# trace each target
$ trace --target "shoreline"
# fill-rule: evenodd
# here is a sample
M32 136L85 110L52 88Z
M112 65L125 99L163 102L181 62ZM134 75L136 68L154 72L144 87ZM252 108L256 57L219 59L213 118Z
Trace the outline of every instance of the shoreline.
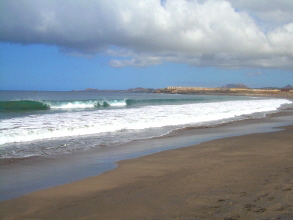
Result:
M106 172L100 175L71 183L39 191L13 199L1 202L1 215L3 219L12 219L17 217L45 219L60 218L72 218L73 214L79 218L86 217L90 219L210 219L259 219L263 218L276 219L291 219L292 215L293 169L293 163L291 159L293 155L293 125L288 125L284 128L273 126L280 118L285 117L279 124L286 124L286 118L293 115L291 108L268 116L266 118L239 122L215 128L211 132L222 130L226 133L230 129L234 130L245 126L253 128L257 124L263 123L264 130L260 133L237 135L226 137L220 136L214 140L210 140L191 146L168 150L132 159L128 159L118 162L118 168ZM85 209L85 213L79 211Z
M134 141L116 146L99 149L95 149L67 154L25 158L17 159L9 159L1 163L0 167L2 176L6 176L0 182L0 201L3 201L15 198L37 191L62 185L82 180L93 176L97 176L114 169L118 167L116 162L153 154L160 152L198 144L209 141L224 138L255 133L271 132L277 130L275 127L290 125L293 120L293 108L287 108L275 113L268 114L263 118L254 118L231 122L215 126L180 129L169 134L151 139L140 140Z

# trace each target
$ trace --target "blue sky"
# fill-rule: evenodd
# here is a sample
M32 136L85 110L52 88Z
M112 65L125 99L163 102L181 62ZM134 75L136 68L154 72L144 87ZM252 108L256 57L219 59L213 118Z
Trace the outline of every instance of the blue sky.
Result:
M169 86L194 86L217 87L232 83L242 83L250 87L260 87L273 86L282 87L293 83L293 30L292 1L272 1L263 5L262 1L230 1L214 0L206 1L166 0L163 5L159 0L126 0L114 1L110 4L100 0L79 1L55 0L19 0L17 4L7 0L2 0L0 18L0 56L0 89L9 90L69 90L90 88L107 89L125 89L137 87L162 88ZM282 17L277 13L282 10Z

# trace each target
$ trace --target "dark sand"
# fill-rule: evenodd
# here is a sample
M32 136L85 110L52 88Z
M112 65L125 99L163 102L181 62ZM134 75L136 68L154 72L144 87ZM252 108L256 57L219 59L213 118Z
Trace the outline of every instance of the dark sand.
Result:
M293 124L280 131L226 138L203 143L194 146L167 151L134 159L119 162L119 167L102 175L73 183L33 193L14 199L1 202L0 219L80 219L117 220L121 219L126 220L163 220L178 219L182 220L211 219L293 219Z

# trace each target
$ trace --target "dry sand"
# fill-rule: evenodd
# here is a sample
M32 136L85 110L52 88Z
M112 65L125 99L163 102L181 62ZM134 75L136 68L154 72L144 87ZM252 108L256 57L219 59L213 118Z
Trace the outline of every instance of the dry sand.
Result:
M118 168L98 176L77 182L33 193L11 200L1 202L0 219L66 219L133 220L163 220L178 219L182 220L213 219L293 219L293 126L287 126L281 131L227 138L207 142L194 146L167 151L135 159L119 162Z

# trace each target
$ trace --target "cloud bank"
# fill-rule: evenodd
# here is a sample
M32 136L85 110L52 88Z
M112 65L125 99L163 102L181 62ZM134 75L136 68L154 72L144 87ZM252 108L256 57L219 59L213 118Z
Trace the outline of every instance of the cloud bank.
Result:
M99 53L106 54L114 58L109 64L114 67L122 67L127 66L142 67L161 64L167 62L174 62L200 66L215 66L228 68L249 67L260 67L286 69L293 70L293 0L285 0L258 1L250 0L162 0L89 0L85 1L73 0L20 0L16 1L6 0L1 0L0 23L0 41L5 42L23 44L44 44L57 46L60 50L68 54L95 55Z

